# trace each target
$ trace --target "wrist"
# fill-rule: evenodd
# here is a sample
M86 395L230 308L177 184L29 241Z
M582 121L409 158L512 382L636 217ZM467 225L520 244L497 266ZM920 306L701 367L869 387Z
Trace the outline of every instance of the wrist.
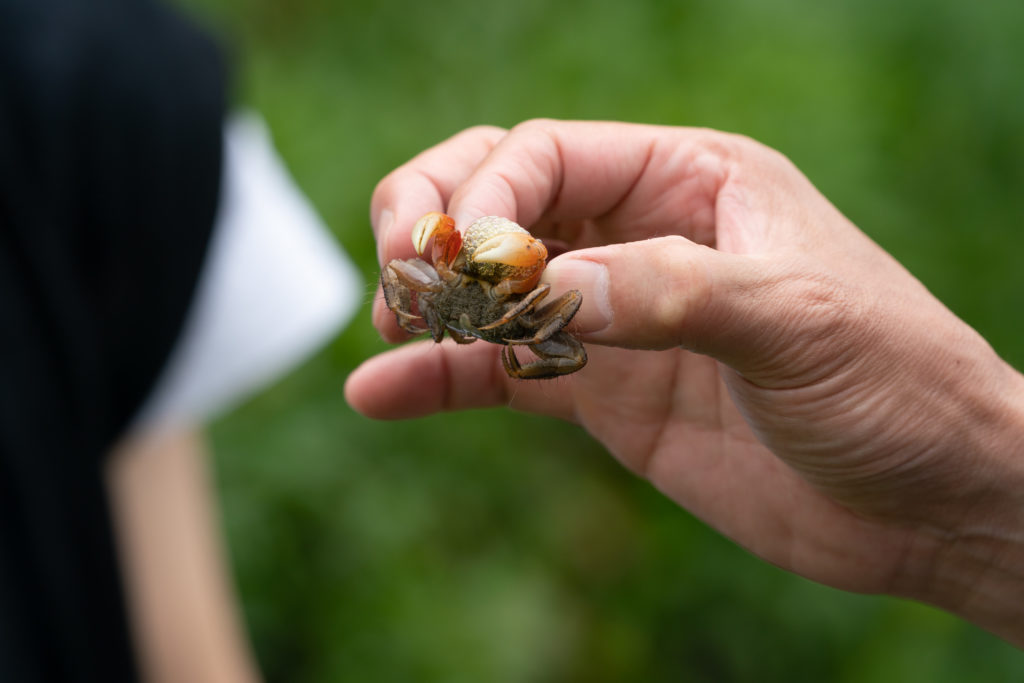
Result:
M1006 392L994 397L1001 405L1001 418L997 426L991 425L974 442L980 449L971 460L978 467L984 494L974 505L960 512L955 525L933 526L921 532L905 563L906 575L894 586L895 592L935 605L992 632L1019 647L1024 648L1024 377L1007 366Z

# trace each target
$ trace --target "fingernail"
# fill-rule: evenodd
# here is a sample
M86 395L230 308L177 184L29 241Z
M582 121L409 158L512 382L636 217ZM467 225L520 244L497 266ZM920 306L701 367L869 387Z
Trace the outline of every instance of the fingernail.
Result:
M387 243L387 237L395 221L395 216L393 210L385 207L378 215L375 223L378 260L380 261L382 257L382 249Z
M580 290L583 295L583 302L570 326L572 330L581 333L594 333L603 330L612 324L614 315L610 299L610 282L608 268L601 263L579 258L563 257L553 259L545 271L541 281L550 284L552 288L549 298L556 297L571 289Z

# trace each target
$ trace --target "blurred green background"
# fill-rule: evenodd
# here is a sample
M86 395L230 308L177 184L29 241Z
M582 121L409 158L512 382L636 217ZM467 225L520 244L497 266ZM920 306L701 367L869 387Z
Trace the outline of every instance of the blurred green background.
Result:
M421 150L472 124L510 125L531 117L610 119L713 127L747 134L785 152L843 212L901 260L957 313L981 331L1010 363L1024 368L1024 229L1024 2L827 2L540 1L334 2L327 0L187 0L187 7L222 38L235 64L236 101L262 111L291 170L362 270L366 284L361 313L335 342L299 370L212 427L212 441L228 539L248 627L262 668L270 681L997 681L1024 680L1024 657L998 639L933 609L897 600L844 594L783 573L737 549L627 473L577 427L498 409L396 423L372 422L356 415L342 399L343 379L360 361L385 348L368 320L378 269L368 218L368 198L380 177Z

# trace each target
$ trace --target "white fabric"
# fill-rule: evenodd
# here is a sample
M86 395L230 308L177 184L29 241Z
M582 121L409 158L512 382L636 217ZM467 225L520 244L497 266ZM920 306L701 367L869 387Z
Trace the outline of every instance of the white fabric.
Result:
M263 120L254 114L239 114L227 122L221 204L206 261L187 323L170 360L136 423L136 427L204 422L228 409L288 371L331 338L350 317L361 297L362 281L356 269L329 234L321 219L288 175L274 149Z

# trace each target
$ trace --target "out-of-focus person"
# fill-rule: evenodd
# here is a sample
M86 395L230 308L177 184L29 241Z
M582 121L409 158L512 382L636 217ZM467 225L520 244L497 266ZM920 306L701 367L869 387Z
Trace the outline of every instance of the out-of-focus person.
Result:
M0 229L0 679L13 681L250 680L258 677L236 609L219 539L200 432L202 424L298 363L340 328L354 306L360 286L353 268L283 169L260 118L251 114L228 116L224 60L213 41L163 4L144 0L100 0L88 4L59 0L12 0L0 6Z

